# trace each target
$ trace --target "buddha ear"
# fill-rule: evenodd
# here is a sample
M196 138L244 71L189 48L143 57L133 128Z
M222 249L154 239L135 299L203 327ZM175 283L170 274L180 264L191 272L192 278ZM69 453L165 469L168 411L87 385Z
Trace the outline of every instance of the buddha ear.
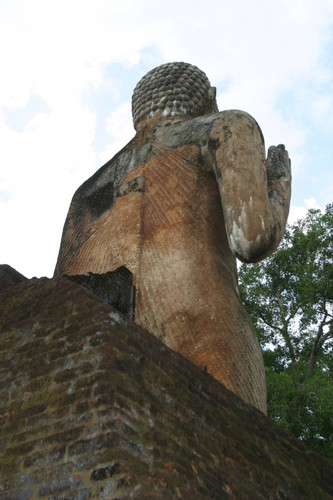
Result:
M216 98L216 87L210 87L208 91L209 100L213 103Z
M210 109L209 112L212 113L218 112L218 108L216 100L216 87L210 87L208 91L208 95L209 105Z

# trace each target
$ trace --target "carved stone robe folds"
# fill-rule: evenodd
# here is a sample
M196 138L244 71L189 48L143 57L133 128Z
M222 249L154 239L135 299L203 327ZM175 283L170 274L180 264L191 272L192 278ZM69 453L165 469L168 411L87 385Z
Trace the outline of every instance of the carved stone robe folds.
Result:
M263 138L259 127L253 118L241 111L226 111L192 119L169 117L148 120L131 142L81 186L74 195L64 228L55 274L104 273L125 265L133 274L136 291L135 321L158 337L161 341L199 366L249 403L266 413L266 389L262 355L254 332L239 297L235 256L246 262L258 261L273 252L282 237L288 212L290 192L290 173L287 153L282 146L271 149L266 161Z

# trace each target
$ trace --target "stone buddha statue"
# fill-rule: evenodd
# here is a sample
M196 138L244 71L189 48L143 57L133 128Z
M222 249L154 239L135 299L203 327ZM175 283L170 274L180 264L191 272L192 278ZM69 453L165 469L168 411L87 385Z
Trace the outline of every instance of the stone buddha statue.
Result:
M266 395L265 374L261 352L254 332L240 299L237 284L236 257L244 262L256 262L270 255L277 247L283 235L289 210L291 177L289 156L283 145L269 147L267 160L263 136L257 122L244 111L232 110L218 112L214 90L205 74L195 66L181 62L160 65L148 73L136 85L132 100L132 111L136 135L127 145L79 188L73 197L64 228L55 275L95 273L102 274L124 266L132 272L136 289L135 308L135 321L157 337L168 346L202 368L247 402L266 413Z

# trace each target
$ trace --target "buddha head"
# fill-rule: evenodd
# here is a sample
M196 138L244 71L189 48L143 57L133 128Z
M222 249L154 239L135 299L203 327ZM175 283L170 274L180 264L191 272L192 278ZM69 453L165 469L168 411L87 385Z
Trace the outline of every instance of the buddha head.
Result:
M137 130L150 119L169 116L181 116L187 119L218 112L216 100L216 89L210 86L210 83L205 73L195 66L184 62L175 62L161 65L148 72L138 83L134 90L132 98L132 113L135 129Z

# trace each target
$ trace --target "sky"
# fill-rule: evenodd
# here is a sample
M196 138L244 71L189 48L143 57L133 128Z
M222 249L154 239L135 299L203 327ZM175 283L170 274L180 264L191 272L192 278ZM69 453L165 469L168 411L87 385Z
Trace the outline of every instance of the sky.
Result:
M63 227L72 196L78 187L115 154L134 136L131 114L131 96L136 83L151 69L166 62L183 61L196 65L206 73L212 85L216 87L219 109L241 109L251 114L258 122L263 132L267 150L270 145L285 144L291 158L293 177L290 223L304 216L309 208L322 208L333 201L333 4L332 0L212 0L208 1L108 0L0 0L0 219L1 223L0 264L9 264L28 278L53 275Z

